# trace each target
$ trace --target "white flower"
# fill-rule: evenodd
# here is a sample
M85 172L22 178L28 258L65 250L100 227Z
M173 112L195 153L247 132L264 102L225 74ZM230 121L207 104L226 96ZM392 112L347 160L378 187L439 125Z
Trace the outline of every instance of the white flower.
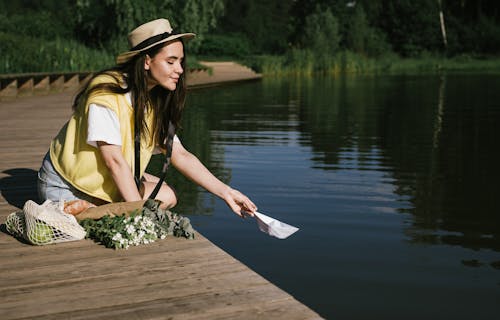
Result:
M120 242L122 241L122 237L121 233L117 233L113 236L112 240L114 241L118 241Z
M144 237L145 233L143 230L140 230L138 233L138 238L141 239Z
M136 246L142 244L147 244L155 242L158 239L164 239L170 234L154 219L140 214L130 217L122 218L114 224L115 228L110 228L110 224L108 227L107 232L105 237L99 240L116 249L127 249L131 246Z
M134 225L130 224L131 225L127 225L126 230L127 233L131 235L132 234L136 231L134 227Z

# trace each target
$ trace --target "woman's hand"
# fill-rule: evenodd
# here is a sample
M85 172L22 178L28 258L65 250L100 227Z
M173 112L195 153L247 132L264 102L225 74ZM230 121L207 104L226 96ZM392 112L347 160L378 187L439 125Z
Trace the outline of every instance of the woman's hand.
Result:
M246 196L239 191L228 187L226 192L224 192L223 197L224 200L227 204L233 211L235 213L239 216L243 218L245 217L245 214L249 215L253 217L254 213L257 209L256 205Z

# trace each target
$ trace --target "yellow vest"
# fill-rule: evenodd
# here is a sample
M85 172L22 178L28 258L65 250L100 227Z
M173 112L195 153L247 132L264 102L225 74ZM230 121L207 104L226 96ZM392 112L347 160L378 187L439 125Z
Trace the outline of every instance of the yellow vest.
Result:
M135 160L134 149L134 110L124 95L105 92L98 92L90 95L77 108L72 116L51 143L50 150L50 157L56 171L77 189L94 197L110 202L123 201L109 170L102 158L99 149L87 144L88 113L89 107L92 103L109 108L115 112L119 120L122 143L122 152L133 173ZM142 176L149 162L154 149L154 143L149 143L149 139L141 137L140 176ZM117 83L110 75L100 75L92 81L91 86L101 83ZM148 128L152 129L153 119L153 112L149 112L145 115Z

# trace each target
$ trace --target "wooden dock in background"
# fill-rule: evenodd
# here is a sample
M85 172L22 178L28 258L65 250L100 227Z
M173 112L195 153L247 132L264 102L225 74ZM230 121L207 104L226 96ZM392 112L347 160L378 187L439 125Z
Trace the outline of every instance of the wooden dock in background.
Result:
M64 92L74 92L75 88L89 79L92 74L91 72L66 72L64 73L41 73L0 75L0 100L9 100L21 97L43 95ZM245 66L230 61L224 62L210 62L201 62L209 69L193 69L188 72L188 87L195 88L220 85L237 82L262 79L262 75Z
M319 315L229 255L198 233L195 240L171 237L154 243L124 250L108 249L89 240L37 247L22 243L6 233L4 224L0 231L0 319L321 319ZM0 148L2 153L0 160L0 224L12 212L19 210L27 200L37 200L36 187L36 174L51 139L70 116L73 91L66 89L58 93L35 95L0 102Z

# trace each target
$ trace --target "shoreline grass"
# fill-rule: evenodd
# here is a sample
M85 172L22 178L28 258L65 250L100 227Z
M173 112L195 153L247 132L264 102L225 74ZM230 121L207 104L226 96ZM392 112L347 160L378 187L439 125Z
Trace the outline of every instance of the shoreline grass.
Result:
M327 74L331 75L344 74L408 74L454 72L477 72L500 73L500 57L476 57L468 55L464 55L453 57L443 57L428 55L415 58L402 58L394 54L389 54L376 58L369 58L346 51L331 57L316 57L311 54L297 52L281 56L256 56L238 60L243 64L247 65L265 76L300 76L316 74Z

